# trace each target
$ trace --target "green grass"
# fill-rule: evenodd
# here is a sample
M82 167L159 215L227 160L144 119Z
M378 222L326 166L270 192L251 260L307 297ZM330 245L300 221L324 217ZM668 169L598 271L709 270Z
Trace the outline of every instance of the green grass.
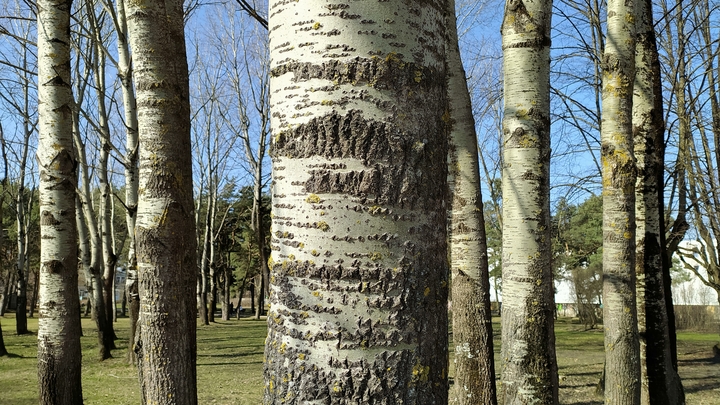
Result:
M221 322L198 328L198 350L197 363L199 404L261 404L263 384L262 378L263 347L267 322L246 319ZM125 361L129 331L129 321L123 317L115 324L116 332L120 338L116 343L118 349L113 351L114 358L102 362L98 361L97 339L94 333L94 323L89 319L82 319L84 335L81 340L83 350L82 377L84 404L133 405L140 403L136 369ZM0 404L24 405L37 404L38 396L36 365L36 335L18 336L14 334L15 326L13 313L0 318L6 347L11 356L0 357ZM37 332L37 319L28 319L28 327L32 332Z
M267 322L242 319L198 327L198 350L197 363L199 404L241 404L253 405L261 403L263 387L262 374L263 349ZM578 403L590 404L601 403L601 399L592 395L594 384L598 381L604 358L602 329L588 330L567 318L560 318L556 323L556 345L561 383L561 403L573 404ZM136 370L125 362L129 330L128 319L121 319L115 325L119 337L117 350L113 351L114 358L102 362L98 361L94 323L89 319L83 319L83 392L86 405L103 404L112 405L139 404L139 394ZM24 405L37 404L36 335L16 336L13 313L0 318L6 346L11 355L0 358L0 404ZM681 357L681 375L687 388L689 403L708 404L720 404L720 400L713 399L719 384L707 384L708 378L715 380L715 365L705 358L712 354L711 347L720 340L718 334L681 331L678 335L678 351ZM500 320L496 317L493 321L496 364L499 378L500 358ZM37 319L29 319L29 329L37 332ZM450 347L451 363L453 347L451 342Z

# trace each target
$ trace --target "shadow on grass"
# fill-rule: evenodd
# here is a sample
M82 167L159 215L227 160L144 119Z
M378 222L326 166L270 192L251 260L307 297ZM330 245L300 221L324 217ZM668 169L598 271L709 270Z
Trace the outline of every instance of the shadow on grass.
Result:
M35 357L29 356L25 356L19 355L9 352L8 353L2 356L0 356L0 358L20 358L20 359L24 358L28 359L33 358Z

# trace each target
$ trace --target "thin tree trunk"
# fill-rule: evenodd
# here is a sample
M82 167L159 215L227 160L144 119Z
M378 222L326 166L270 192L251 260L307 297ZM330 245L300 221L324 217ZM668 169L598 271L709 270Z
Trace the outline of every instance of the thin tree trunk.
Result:
M183 3L179 0L145 3L129 2L125 5L134 66L134 78L137 94L140 155L139 160L140 179L136 234L140 307L138 339L135 346L139 362L139 374L143 403L155 404L172 402L181 405L197 405L196 346L196 304L194 290L197 271L197 250L193 203L188 70L184 38Z
M33 284L32 295L30 302L28 317L33 318L34 316L34 312L37 306L38 293L39 289L39 273L37 270L33 272L34 276Z
M470 97L460 56L456 26L455 1L451 0L448 4L447 43L448 88L452 129L450 136L449 155L450 213L449 236L450 268L452 272L452 310L455 375L450 400L453 404L492 405L497 403L496 392L489 276L487 246L479 170L477 139Z
M260 320L260 319L264 312L265 302L264 298L265 280L264 274L262 272L256 276L256 279L259 279L259 283L257 282L254 283L253 286L255 289L255 295L257 298L257 302L255 308L255 320Z
M223 265L223 279L224 281L222 287L223 287L222 298L222 321L228 321L231 315L230 306L231 281L232 279L232 272L229 261Z
M122 92L126 133L126 150L124 158L126 223L129 240L126 274L125 295L129 308L129 320L131 331L129 345L130 349L134 346L135 330L138 321L139 299L137 284L137 266L135 228L137 211L139 178L138 171L138 125L136 100L132 77L132 67L127 36L128 32L124 0L116 0L116 29L118 33L117 43L118 55L118 75L120 79ZM128 350L128 361L132 364L136 364L135 350Z
M0 323L0 357L7 355L8 355L8 352L5 346L2 330L2 327Z
M68 0L49 1L39 0L38 4L38 81L39 141L37 157L40 174L40 225L41 237L38 345L38 375L41 404L58 404L77 405L83 403L81 383L81 362L79 302L77 296L77 236L75 210L76 165L74 161L72 117L73 99L70 83L70 15L72 2Z
M88 311L92 310L92 317L95 322L98 336L99 356L101 361L112 357L111 352L114 344L111 336L108 332L104 306L102 274L101 270L102 264L102 250L98 233L95 212L89 199L91 195L89 184L88 167L85 154L85 149L80 137L80 131L78 123L79 114L74 112L76 118L73 121L73 130L79 166L81 170L81 193L78 193L76 202L77 228L79 236L79 242L81 253L81 261L85 276L89 297L85 313L87 317Z
M506 404L520 404L531 403L558 404L558 372L555 349L554 318L555 309L551 251L549 192L550 134L549 83L551 0L529 2L507 0L502 30L504 57L504 86L503 147L502 264L503 290L502 351L503 365L502 380Z
M2 188L0 191L0 252L5 242L5 235L3 223L4 217L4 204L8 179L8 162L6 150L6 145L2 125L0 122L0 147L2 150L2 155L4 166L4 171L2 180L0 186ZM0 318L4 313L4 309L5 297L7 293L7 286L9 275L9 271L4 278L0 279L6 281L3 290L0 294ZM7 355L8 353L5 346L4 341L1 322L0 323L0 357Z
M12 286L14 285L14 281L15 275L14 271L10 268L7 269L5 280L6 280L5 285L3 291L2 300L0 303L0 316L4 316L6 311L9 304Z
M607 38L603 60L603 116L601 136L601 153L603 164L603 311L606 363L605 400L606 404L628 405L640 403L640 360L635 285L636 287L635 196L636 168L633 147L632 116L633 96L633 83L635 75L635 28L637 16L633 3L622 0L609 0L607 7Z

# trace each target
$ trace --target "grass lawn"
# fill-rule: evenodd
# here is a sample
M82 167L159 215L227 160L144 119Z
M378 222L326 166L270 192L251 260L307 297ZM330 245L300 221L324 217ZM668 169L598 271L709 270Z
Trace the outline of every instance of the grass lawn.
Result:
M266 327L265 320L240 319L198 327L198 395L200 404L260 404L263 390L262 373L263 349ZM585 330L582 325L572 323L566 318L561 318L556 325L556 341L560 379L560 403L580 405L602 404L602 399L593 395L603 364L603 330ZM96 338L93 332L95 324L89 319L83 319L83 390L86 405L103 404L112 405L139 404L138 384L135 369L125 362L129 329L128 320L121 318L115 325L120 340L116 342L118 350L113 351L114 358L100 363L97 359ZM678 337L679 366L689 405L720 405L720 365L713 360L712 348L720 339L716 333L679 332ZM1 318L6 347L12 355L0 358L0 404L24 405L37 404L36 339L35 335L15 336L14 315L8 314ZM499 366L500 337L499 318L494 321L496 362ZM37 319L29 319L29 330L37 331Z
M262 367L266 322L247 319L240 319L198 327L198 350L197 363L199 404L260 404L262 396ZM135 368L126 362L127 340L129 333L129 323L127 318L120 318L115 325L116 332L120 339L116 343L118 350L113 351L114 358L102 362L98 361L97 339L94 333L94 322L84 317L82 323L84 335L81 339L83 349L82 374L83 393L86 405L100 404L115 405L135 405L140 402L138 381ZM0 318L6 347L10 353L10 357L0 357L0 404L17 405L36 405L38 401L36 358L36 335L15 336L14 313ZM28 327L32 332L37 332L37 318L28 320Z

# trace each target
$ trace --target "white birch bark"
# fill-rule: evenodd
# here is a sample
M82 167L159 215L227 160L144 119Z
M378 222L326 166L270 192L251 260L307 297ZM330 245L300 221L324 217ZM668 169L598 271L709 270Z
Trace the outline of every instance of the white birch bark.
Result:
M268 315L269 334L266 342L265 403L392 403L441 404L447 402L447 312L446 215L447 147L446 142L447 98L444 43L445 1L362 1L331 3L321 1L291 2L276 0L270 2L271 99L273 146L273 201L270 311Z
M128 39L128 31L124 0L117 0L114 8L113 21L117 35L116 41L118 57L116 66L121 85L126 142L123 161L125 180L125 202L127 235L129 239L128 246L125 291L129 306L130 330L130 341L129 348L133 345L138 317L139 303L137 280L137 266L135 236L135 228L138 199L138 133L137 108L132 76L132 67ZM134 350L128 350L128 361L134 365L136 361ZM107 10L113 10L112 5L108 5Z
M668 315L663 274L665 255L661 224L664 219L662 212L664 173L664 135L663 108L660 66L652 15L652 3L648 0L639 0L637 6L638 19L635 63L636 67L633 94L633 117L634 149L638 174L636 186L636 273L637 277L636 292L640 346L641 378L641 405L684 404L684 393L680 378L673 366Z
M75 217L75 202L76 164L73 157L72 120L73 99L70 84L70 15L72 2L68 0L53 1L39 0L38 4L38 54L39 142L37 155L40 172L40 214L41 240L38 343L38 374L41 404L83 404L80 369L81 363L79 302L77 296L77 253Z
M196 303L194 291L197 270L192 177L188 69L183 28L183 9L181 0L167 0L147 3L129 2L125 4L134 65L133 73L137 92L139 143L139 173L140 177L136 235L140 303L139 324L141 329L135 347L138 357L143 403L151 403L197 404L196 351Z
M80 170L80 184L78 192L79 207L81 211L77 213L77 219L83 223L76 225L80 236L81 262L85 275L94 320L96 324L98 336L99 358L103 360L111 357L112 339L108 334L105 313L105 304L103 298L103 282L102 277L103 253L97 216L92 201L92 193L90 185L90 176L85 145L83 141L79 124L79 111L75 110L72 124L77 163ZM78 104L82 103L85 86L83 90L78 92Z
M497 403L496 394L495 374L487 247L482 197L480 183L477 139L471 102L466 80L466 74L461 61L458 41L455 0L448 1L446 58L448 71L448 91L452 124L449 142L449 168L450 214L449 235L450 267L452 274L452 307L454 358L455 372L450 401L454 404L489 405Z
M504 59L504 91L505 101L503 122L502 235L503 268L502 355L503 366L502 381L506 404L522 404L531 403L558 404L558 375L555 351L554 318L554 290L551 260L549 193L550 136L549 83L551 0L507 0L502 28Z
M640 400L640 365L635 286L636 281L635 270L635 187L636 171L633 144L632 122L633 84L635 76L635 35L637 15L635 11L635 1L609 0L607 8L607 37L603 61L603 80L601 142L601 150L603 174L603 311L606 359L605 370L605 404L638 404Z

